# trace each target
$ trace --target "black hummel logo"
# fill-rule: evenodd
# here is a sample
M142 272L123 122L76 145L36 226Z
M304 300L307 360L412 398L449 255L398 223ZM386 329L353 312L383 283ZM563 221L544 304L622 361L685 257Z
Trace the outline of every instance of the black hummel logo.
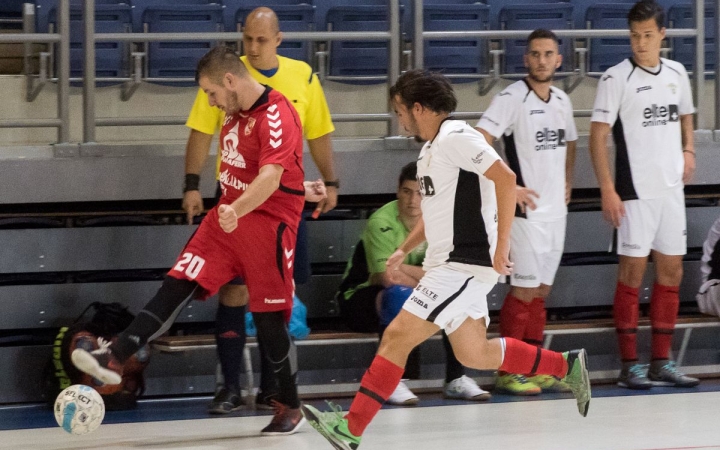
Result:
M636 89L636 93L639 93L643 91L650 90L652 89L652 86L648 86L650 85L646 86L639 87Z
M530 115L540 114L544 114L546 112L543 110L531 110L530 113Z
M390 226L386 227L381 227L380 230L382 232L386 232L392 230L392 227L388 227Z
M601 79L601 81L605 81L611 78L613 78L613 76L608 74L608 75L603 76Z

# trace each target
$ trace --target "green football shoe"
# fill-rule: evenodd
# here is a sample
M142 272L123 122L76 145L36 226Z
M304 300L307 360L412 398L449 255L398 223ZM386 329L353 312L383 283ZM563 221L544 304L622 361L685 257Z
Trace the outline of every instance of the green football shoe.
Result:
M348 428L348 420L343 417L342 409L337 405L331 402L327 402L331 410L327 412L322 412L312 406L305 404L301 404L301 411L308 422L338 450L356 450L359 446L362 437L353 435Z
M568 372L562 381L568 385L576 399L579 412L583 417L587 416L589 405L591 398L591 388L589 374L587 366L587 354L584 348L563 353L563 356L566 360L568 364Z

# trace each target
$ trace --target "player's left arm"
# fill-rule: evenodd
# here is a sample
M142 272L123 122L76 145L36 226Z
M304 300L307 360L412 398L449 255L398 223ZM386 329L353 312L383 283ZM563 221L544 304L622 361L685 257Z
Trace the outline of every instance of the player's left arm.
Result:
M281 177L284 171L283 167L278 164L268 164L261 167L258 175L249 185L243 194L230 205L221 205L218 211L220 224L224 231L230 233L236 229L238 219L249 213L258 207L263 203L279 188Z
M694 143L694 131L693 114L680 115L681 132L682 136L682 145L684 161L683 179L683 183L687 184L692 180L696 167Z

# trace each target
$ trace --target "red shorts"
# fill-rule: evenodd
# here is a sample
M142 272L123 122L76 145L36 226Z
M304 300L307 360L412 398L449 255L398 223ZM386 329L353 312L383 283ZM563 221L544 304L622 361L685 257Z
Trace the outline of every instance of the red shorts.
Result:
M168 274L175 278L195 281L206 291L201 299L214 295L219 288L238 276L245 280L249 291L249 311L254 312L291 311L294 290L293 275L293 267L298 223L288 224L262 214L250 213L238 220L238 228L231 233L224 232L219 225L217 207L210 210Z

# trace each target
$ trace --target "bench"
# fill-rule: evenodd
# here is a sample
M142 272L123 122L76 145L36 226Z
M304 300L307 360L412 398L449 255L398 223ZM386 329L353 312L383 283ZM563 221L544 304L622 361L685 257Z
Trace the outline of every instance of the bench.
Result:
M614 333L615 327L612 318L559 321L552 321L546 325L543 347L548 349L552 343L554 336L587 334ZM186 336L164 336L153 341L152 347L158 351L172 353L215 348L215 335L188 335ZM294 341L297 346L317 346L351 344L378 343L378 335L373 333L332 332L312 332L307 339ZM715 328L720 327L720 318L706 315L691 315L678 317L675 329L682 332L682 340L680 348L675 359L678 366L682 366L693 330L701 328ZM249 337L245 347L243 357L247 383L245 387L248 392L253 392L253 373L250 354L250 348L255 348L257 343L255 338ZM648 331L651 327L649 318L645 317L640 319L637 331ZM497 323L492 323L488 330L488 338L499 336ZM327 392L334 389L328 386L319 386L307 392ZM425 382L415 383L416 387L425 388L434 384L429 380ZM607 378L607 375L598 374L594 378ZM441 338L439 333L430 338L434 340ZM218 377L221 377L218 366ZM341 387L336 385L335 390ZM249 396L251 400L255 397Z

